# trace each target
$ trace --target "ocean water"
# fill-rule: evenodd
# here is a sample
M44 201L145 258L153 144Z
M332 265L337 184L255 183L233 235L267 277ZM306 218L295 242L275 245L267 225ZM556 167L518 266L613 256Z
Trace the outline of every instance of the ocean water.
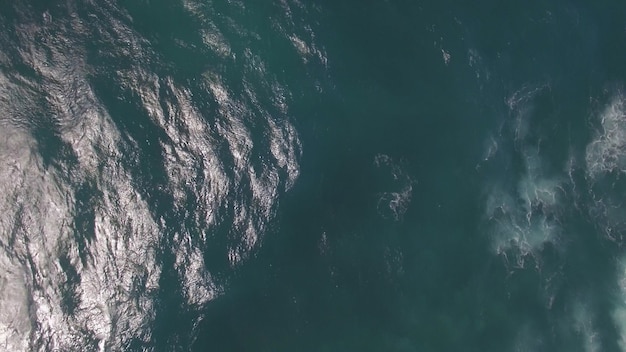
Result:
M0 351L349 351L626 352L626 5L619 1L366 1L114 0L0 1Z

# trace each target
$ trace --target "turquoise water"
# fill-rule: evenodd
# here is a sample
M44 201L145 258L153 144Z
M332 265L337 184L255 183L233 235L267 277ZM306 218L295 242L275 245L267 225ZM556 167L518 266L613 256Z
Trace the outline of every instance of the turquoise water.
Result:
M616 1L497 2L333 1L76 1L0 1L0 194L0 351L626 351L626 181L626 6Z

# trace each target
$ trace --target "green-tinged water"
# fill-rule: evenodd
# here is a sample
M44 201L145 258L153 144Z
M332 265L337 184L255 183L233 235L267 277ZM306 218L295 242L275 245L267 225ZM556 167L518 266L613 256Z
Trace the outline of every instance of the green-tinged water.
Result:
M0 239L0 351L372 351L583 352L626 351L626 52L626 5L616 1L529 2L303 1L17 1L0 1Z

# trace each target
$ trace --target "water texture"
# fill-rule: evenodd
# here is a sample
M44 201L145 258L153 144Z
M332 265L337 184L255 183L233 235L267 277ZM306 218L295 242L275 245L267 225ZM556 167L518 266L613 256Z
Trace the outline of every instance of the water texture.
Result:
M626 4L614 1L501 2L337 1L138 0L0 1L0 351L551 351L626 351Z

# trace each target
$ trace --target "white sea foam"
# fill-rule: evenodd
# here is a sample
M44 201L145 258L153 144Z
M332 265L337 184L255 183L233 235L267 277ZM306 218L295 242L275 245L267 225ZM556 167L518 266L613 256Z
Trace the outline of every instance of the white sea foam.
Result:
M553 330L547 331L543 331L531 322L524 323L518 331L510 350L516 352L525 352L542 351L547 350L550 340L557 341L564 339L573 344L580 347L578 350L586 352L596 352L603 351L600 335L600 331L596 323L597 316L591 306L584 300L578 297L568 303L568 309L563 313L557 313L553 316L552 323Z
M626 258L622 258L622 259L618 264L618 289L619 287L618 296L618 300L612 313L612 316L618 328L620 336L620 340L618 342L622 350L622 351L626 351Z
M585 301L579 300L575 301L571 310L571 321L573 330L581 339L581 346L585 352L595 352L602 351L598 330L595 323L596 318L594 312Z
M541 269L541 249L548 243L555 244L554 248L560 248L562 209L565 205L562 201L566 186L572 186L575 193L578 189L573 174L577 162L573 156L568 160L563 177L552 168L550 174L537 146L537 133L528 116L533 114L533 100L535 95L548 86L541 85L526 87L512 95L507 101L512 112L515 144L512 153L516 153L524 163L524 175L515 179L512 184L504 181L492 186L487 198L486 211L492 230L494 249L515 266L524 267L527 256L532 256L542 276L551 277L559 272L547 273ZM624 110L624 100L621 94L616 94L599 116L600 127L587 147L584 160L589 190L593 203L589 205L592 220L607 234L607 238L617 241L624 219L621 199L615 194L614 189L626 167L626 160L622 155L625 147L626 129ZM576 297L567 303L568 307L565 313L553 312L558 329L558 337L575 338L583 351L595 352L604 350L598 323L598 310L583 297ZM626 271L626 260L619 264L619 299L616 303L612 315L621 336L619 343L622 350L626 351ZM513 350L530 351L542 348L541 334L533 333L531 328L521 329ZM547 307L551 310L554 296L551 292L547 301ZM532 133L535 137L530 144L528 137ZM546 279L546 290L553 284Z
M396 163L390 156L383 154L377 154L374 159L374 163L377 168L382 168L389 173L393 180L393 186L394 190L385 191L380 193L377 208L379 214L384 218L390 218L396 221L401 220L408 209L412 198L414 181L406 172L399 163Z
M450 53L442 48L441 51L445 66L446 64L446 67L449 63L451 59L451 57Z
M595 178L604 173L611 172L626 173L626 99L621 93L617 93L613 98L608 105L600 115L599 118L601 124L600 128L595 134L593 139L586 149L586 155L587 173L591 178Z
M626 227L626 219L623 196L616 188L623 184L626 170L626 99L621 91L616 91L608 102L606 107L596 117L599 125L586 149L585 160L587 180L589 184L589 189L593 202L590 206L591 216L599 227L606 238L621 246L624 239ZM618 276L616 301L612 314L620 336L619 345L622 351L626 351L626 256L616 263Z
M487 216L492 225L492 244L495 252L505 256L511 264L517 267L524 267L527 255L535 256L547 242L555 243L560 233L560 227L557 221L549 217L556 211L557 203L551 204L553 196L547 196L549 202L544 201L545 195L556 195L559 187L558 182L553 180L532 179L527 175L518 182L518 192L509 192L495 186L488 197L486 208Z
M486 204L486 216L491 226L493 247L495 252L504 256L509 263L517 267L524 267L528 255L534 257L535 261L539 260L537 255L546 243L554 243L558 242L561 229L559 217L561 205L558 200L564 194L563 185L565 181L560 175L549 174L537 147L527 142L533 110L533 99L548 86L546 85L525 87L514 93L506 102L510 109L512 120L511 130L515 142L511 151L499 148L496 141L492 136L487 144L486 161L490 160L495 154L508 152L519 157L524 167L522 176L514 176L513 181L493 183L489 188Z
M626 99L621 91L617 91L613 96L605 108L597 117L599 125L593 136L592 141L587 145L585 157L586 174L591 196L594 203L591 207L593 213L592 217L600 223L605 236L616 243L623 244L626 228L626 218L624 211L624 200L619 189L624 186L624 177L626 173Z

